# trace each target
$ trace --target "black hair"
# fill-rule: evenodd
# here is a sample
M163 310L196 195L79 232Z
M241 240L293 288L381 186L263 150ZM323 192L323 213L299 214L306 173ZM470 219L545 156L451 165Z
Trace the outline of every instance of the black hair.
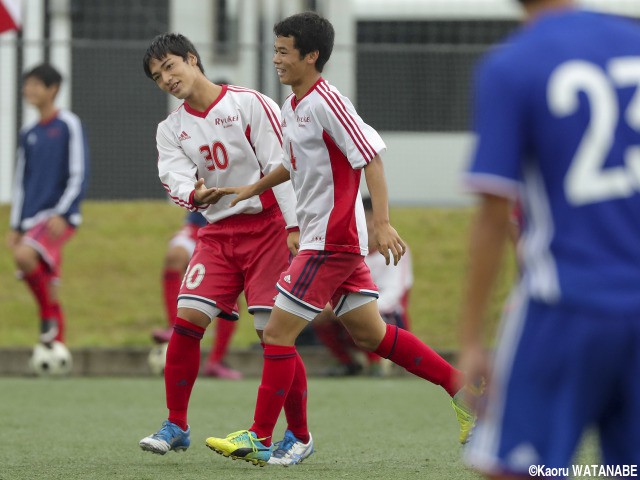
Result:
M373 211L372 202L370 197L363 197L362 200L363 206L365 211Z
M62 81L62 77L58 70L49 64L45 63L37 66L26 72L23 76L23 80L30 78L35 78L43 82L46 87L50 87L56 85L60 85Z
M143 67L147 77L152 78L149 64L152 59L160 60L164 58L169 54L180 56L187 63L189 53L194 54L197 60L197 65L201 72L204 73L204 68L199 54L191 41L181 34L171 33L165 33L155 37L145 53L143 60Z
M300 51L301 58L310 53L315 51L319 52L318 58L315 65L317 71L322 72L324 66L329 59L333 49L335 33L332 24L326 19L314 12L305 12L290 16L274 25L273 31L276 36L293 37L294 41L294 47Z

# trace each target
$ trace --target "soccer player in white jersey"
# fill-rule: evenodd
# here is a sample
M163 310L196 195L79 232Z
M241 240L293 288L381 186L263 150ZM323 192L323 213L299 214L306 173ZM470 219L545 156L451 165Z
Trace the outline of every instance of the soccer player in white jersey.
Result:
M249 429L233 433L225 438L208 438L207 445L218 453L260 464L270 460L272 453L271 436L297 368L295 341L300 332L329 302L357 345L395 362L416 375L442 386L451 397L458 393L464 383L463 375L410 332L385 323L380 316L376 300L377 290L364 260L368 247L365 217L359 187L363 169L371 197L378 250L389 262L392 257L396 265L405 251L405 244L389 222L387 189L380 155L386 147L376 131L359 117L352 104L320 75L333 47L334 31L329 21L311 11L289 17L274 26L275 44L274 64L281 83L292 86L293 93L283 105L284 163L253 185L222 191L238 194L230 204L235 208L271 187L291 179L297 198L297 214L300 227L300 252L281 275L277 285L279 294L264 333L265 359L253 424ZM309 448L302 440L285 433L285 440L274 448L276 460L289 457L303 458ZM461 428L464 442L474 420L466 409Z
M158 432L140 440L141 449L160 454L188 449L190 442L190 429L187 422L187 407L200 364L200 341L212 318L223 316L238 318L234 308L239 294L244 290L249 312L253 314L256 331L261 338L277 292L274 285L280 272L288 266L289 252L297 254L299 233L295 216L295 196L290 184L283 184L244 204L229 208L229 200L220 194L217 188L245 182L254 182L280 164L282 159L280 113L276 103L255 90L229 85L217 85L206 79L199 55L191 42L181 34L163 34L154 39L144 56L143 67L148 77L154 80L159 88L185 102L158 125L157 138L159 176L171 198L189 211L200 211L209 223L198 232L198 241L178 296L178 310L168 348L164 375L169 416ZM296 370L295 386L286 397L286 411L290 430L303 437L309 437L306 418L306 375L301 358L297 356L294 361L301 366Z
M464 182L480 199L470 236L470 262L462 314L462 364L470 377L488 378L486 407L465 454L466 462L490 478L561 477L634 477L632 469L640 463L640 381L640 169L640 30L636 21L576 8L571 0L522 0L528 22L482 59L475 74L475 128L478 139ZM515 199L521 202L524 220L519 245L521 274L504 316L496 353L489 356L483 346L483 321L504 248L511 231L509 213ZM597 429L603 462L597 469L569 468L585 429Z

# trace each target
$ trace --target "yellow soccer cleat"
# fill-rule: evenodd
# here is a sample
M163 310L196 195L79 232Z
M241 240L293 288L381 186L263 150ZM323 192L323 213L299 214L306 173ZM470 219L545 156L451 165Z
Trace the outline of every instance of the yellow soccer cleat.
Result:
M224 456L234 459L240 459L262 467L266 465L271 456L272 448L264 445L262 439L258 439L253 431L242 430L230 434L225 438L221 438L211 437L206 439L206 445L215 452Z
M475 426L477 416L474 410L465 399L471 397L479 398L483 394L484 388L484 381L480 386L476 387L471 385L467 385L458 391L451 400L451 404L455 412L460 428L459 440L461 444L465 444L469 441L472 431Z

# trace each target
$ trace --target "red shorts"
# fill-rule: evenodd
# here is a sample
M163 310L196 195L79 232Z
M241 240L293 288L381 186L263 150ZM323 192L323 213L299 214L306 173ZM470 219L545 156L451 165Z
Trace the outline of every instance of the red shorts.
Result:
M284 220L277 205L257 214L241 214L201 227L198 233L198 241L182 284L178 298L179 307L196 308L210 314L213 308L218 308L227 316L238 318L237 312L234 308L239 295L244 290L249 312L268 311L272 309L277 292L275 286L278 276L288 267L289 255L286 242L287 236Z
M59 277L62 258L62 250L64 246L75 233L75 228L67 224L66 228L60 237L54 239L49 234L47 228L47 220L39 223L24 234L21 241L30 246L36 250L48 267L53 277Z
M329 302L335 309L342 296L350 293L358 293L378 297L377 287L372 279L370 271L362 255L350 253L309 250L302 250L293 259L288 269L282 273L277 284L277 289L289 299L309 309L319 313Z

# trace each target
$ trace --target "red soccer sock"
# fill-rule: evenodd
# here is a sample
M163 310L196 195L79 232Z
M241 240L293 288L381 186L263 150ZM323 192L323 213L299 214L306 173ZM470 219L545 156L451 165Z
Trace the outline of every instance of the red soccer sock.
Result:
M461 372L453 367L434 351L411 333L394 325L387 325L385 336L375 352L382 357L387 358L404 368L411 373L442 387L453 397L463 383L463 377Z
M58 327L58 334L54 340L64 343L65 335L65 319L63 311L61 305L57 299L51 299L51 311L54 319L56 319ZM47 281L50 287L57 279L50 270L46 269L47 275Z
M177 317L177 300L182 280L182 276L180 272L176 270L165 269L163 275L163 293L168 326L171 327L175 318Z
M327 348L341 364L346 365L353 363L353 360L349 352L349 344L344 341L343 326L337 322L331 321L318 324L312 324L317 337Z
M177 425L183 430L187 430L187 410L191 392L199 371L200 357L200 342L206 330L179 317L176 317L173 333L168 345L164 375L165 383L167 408L169 409L169 421Z
M52 305L52 310L54 318L57 320L58 328L58 334L54 340L64 343L65 325L65 320L61 305L57 302Z
M40 317L42 320L55 318L54 315L53 305L50 294L49 287L50 276L47 270L40 261L37 266L32 272L25 274L24 278L29 288L33 294L39 307Z
M297 360L297 352L295 346L264 345L264 360L261 384L259 388L254 417L254 422L250 429L260 438L264 438L263 443L267 446L271 445L271 437L279 416L291 387L295 375Z
M209 355L208 362L211 363L218 363L222 361L226 354L232 337L237 327L237 322L220 318L216 318L216 330L213 343L213 347Z
M285 415L287 420L287 428L293 433L296 438L304 443L308 443L310 438L307 421L307 383L306 370L301 356L296 352L295 372L292 383L284 404Z

